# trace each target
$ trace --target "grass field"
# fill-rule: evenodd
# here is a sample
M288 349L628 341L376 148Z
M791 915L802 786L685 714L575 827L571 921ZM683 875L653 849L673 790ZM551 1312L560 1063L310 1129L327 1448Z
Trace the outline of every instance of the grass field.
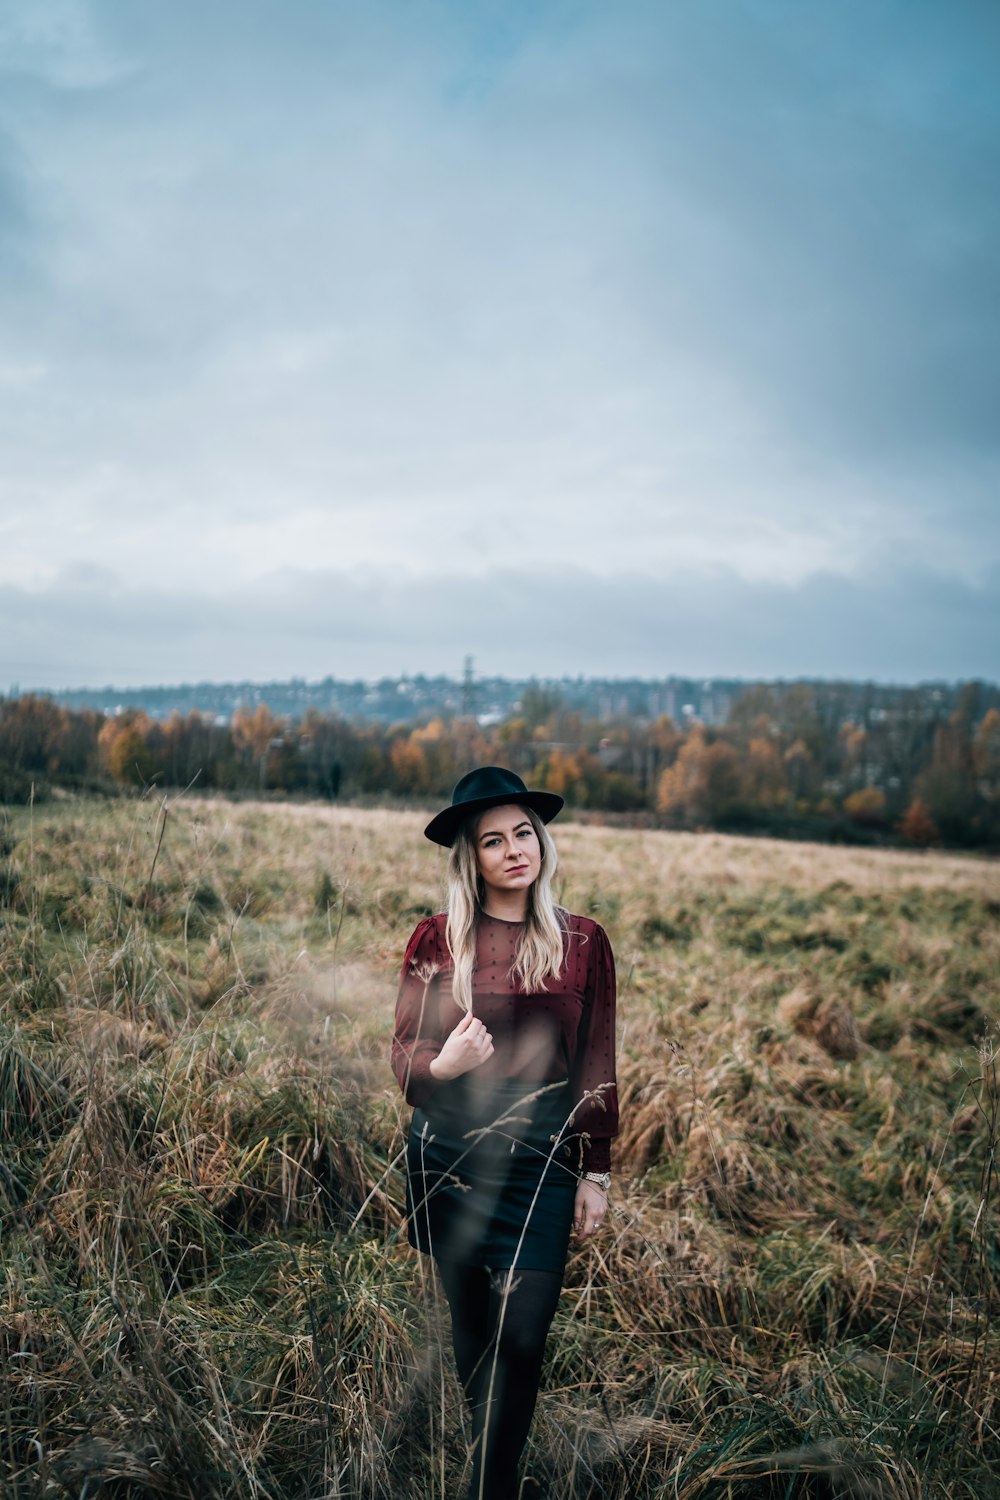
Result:
M458 1493L464 1459L462 1413L437 1292L401 1231L401 1152L407 1115L387 1066L396 978L406 938L419 916L442 906L444 854L422 840L420 815L373 810L184 801L57 804L0 812L0 1467L4 1497L446 1498ZM600 1240L572 1253L527 1462L557 1500L608 1497L981 1497L1000 1493L1000 1223L994 1174L1000 1101L1000 867L974 859L585 826L557 823L560 899L605 924L619 961L621 1118L613 1212Z

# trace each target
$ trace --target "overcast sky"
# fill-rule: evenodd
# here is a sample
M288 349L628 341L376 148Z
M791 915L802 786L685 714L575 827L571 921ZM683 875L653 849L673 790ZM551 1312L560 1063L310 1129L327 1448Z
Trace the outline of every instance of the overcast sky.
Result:
M598 0L6 0L0 11L0 687L459 671L467 652L488 672L876 677L891 681L1000 675L1000 9L993 0Z

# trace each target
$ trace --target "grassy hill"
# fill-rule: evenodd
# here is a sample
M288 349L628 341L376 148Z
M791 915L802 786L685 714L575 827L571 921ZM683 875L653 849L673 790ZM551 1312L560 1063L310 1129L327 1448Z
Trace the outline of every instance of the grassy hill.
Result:
M387 1066L397 967L414 921L442 904L443 854L420 838L422 817L370 809L181 802L69 803L0 812L0 1466L5 1496L224 1497L447 1497L461 1484L462 1417L437 1290L401 1232L401 1151L408 1117ZM606 925L618 955L623 1126L609 1228L571 1258L528 1460L555 1497L988 1497L1000 1462L1000 1227L994 1174L1000 1100L1000 869L986 860L558 824L560 899Z

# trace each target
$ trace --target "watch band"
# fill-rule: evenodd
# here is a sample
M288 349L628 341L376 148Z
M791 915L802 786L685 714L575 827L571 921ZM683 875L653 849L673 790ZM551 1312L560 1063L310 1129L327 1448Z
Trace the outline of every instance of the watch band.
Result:
M598 1173L600 1172L585 1172L583 1175L583 1180L590 1181L600 1186L606 1195L610 1191L611 1181L611 1176L610 1172Z

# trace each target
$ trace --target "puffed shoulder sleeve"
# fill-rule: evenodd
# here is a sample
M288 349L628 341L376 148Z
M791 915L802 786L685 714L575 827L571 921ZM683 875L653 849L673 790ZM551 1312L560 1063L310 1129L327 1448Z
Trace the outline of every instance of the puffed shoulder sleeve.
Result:
M429 917L419 923L408 942L403 962L396 1005L391 1057L392 1068L407 1103L414 1106L424 1105L436 1086L429 1070L430 1064L440 1051L443 1041L440 1026L440 1014L435 977L442 969L441 934L435 918Z
M602 927L595 923L590 934L585 1002L573 1075L574 1097L578 1104L574 1117L574 1127L590 1138L583 1148L583 1170L601 1172L610 1170L610 1141L617 1135L619 1122L616 1065L616 978L614 958L609 940Z

